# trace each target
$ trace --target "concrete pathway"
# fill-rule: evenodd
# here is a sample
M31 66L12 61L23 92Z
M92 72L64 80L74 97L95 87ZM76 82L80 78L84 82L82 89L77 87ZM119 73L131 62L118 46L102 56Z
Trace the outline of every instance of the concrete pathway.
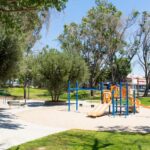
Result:
M33 140L44 136L66 130L65 128L58 128L42 125L40 125L28 122L22 120L16 116L16 113L20 113L23 111L27 111L32 110L37 108L15 108L9 109L7 105L1 105L0 112L0 150L5 150L10 147L17 145ZM3 108L1 107L3 106Z
M133 132L150 133L150 109L141 108L141 112L134 115L134 114L129 115L128 117L122 116L117 116L113 117L112 115L106 115L101 117L95 118L90 118L86 116L87 112L90 108L79 108L79 112L75 112L75 111L68 112L65 110L66 108L54 106L55 107L50 107L38 108L33 110L27 111L17 114L19 118L28 122L32 122L32 123L40 125L44 125L54 127L60 127L68 129L81 129L90 130L105 131L103 130L112 131L126 131Z

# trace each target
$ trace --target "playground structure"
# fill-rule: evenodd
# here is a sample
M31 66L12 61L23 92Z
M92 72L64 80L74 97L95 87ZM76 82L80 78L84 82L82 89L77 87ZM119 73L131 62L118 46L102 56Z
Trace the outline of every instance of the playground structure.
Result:
M78 91L81 90L88 90L99 91L101 96L100 100L100 104L96 107L90 112L89 111L87 115L91 117L98 117L104 115L105 112L108 108L109 110L109 114L111 114L114 116L117 114L128 116L130 112L135 114L135 113L140 111L140 104L141 106L140 100L137 99L135 95L135 91L134 89L132 94L130 91L130 89L128 83L125 83L123 87L123 83L112 85L111 86L110 82L107 89L104 88L104 84L103 82L99 83L99 84L98 88L80 88L78 84L78 82L76 82L76 86L75 88L71 88L71 85L69 80L68 85L68 111L72 110L71 109L70 100L70 93L71 91L75 91L76 99L76 111L78 111Z

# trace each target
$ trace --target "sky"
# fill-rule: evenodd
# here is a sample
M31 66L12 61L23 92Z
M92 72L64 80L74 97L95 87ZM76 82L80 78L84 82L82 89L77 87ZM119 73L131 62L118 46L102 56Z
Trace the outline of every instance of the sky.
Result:
M40 50L47 45L51 48L55 48L60 49L60 45L58 41L57 42L57 37L63 32L63 28L65 24L70 24L71 22L80 23L82 18L82 17L86 16L88 10L93 7L95 6L95 0L68 0L68 2L64 11L59 13L54 10L51 10L50 23L47 25L43 25L41 32L41 38L40 40L36 42L35 46L33 48L34 51L38 51ZM146 11L150 11L150 0L108 0L108 1L113 3L118 9L122 11L124 16L125 16L129 15L132 11L133 10L138 10L139 12ZM135 58L132 63L132 73L135 74L139 75L143 75L143 73L142 68L138 65L138 61L137 58Z

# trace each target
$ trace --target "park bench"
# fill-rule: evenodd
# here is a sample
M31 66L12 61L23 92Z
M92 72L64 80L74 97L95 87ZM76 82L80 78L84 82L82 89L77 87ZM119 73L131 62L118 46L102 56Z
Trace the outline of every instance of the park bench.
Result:
M24 103L23 103L17 100L10 100L12 101L8 101L7 104L10 106L8 107L15 106L19 106L17 107L21 106L24 106L26 104Z

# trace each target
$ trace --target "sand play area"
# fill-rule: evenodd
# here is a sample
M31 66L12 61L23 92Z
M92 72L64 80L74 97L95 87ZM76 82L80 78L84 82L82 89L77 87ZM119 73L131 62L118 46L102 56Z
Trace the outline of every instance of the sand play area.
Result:
M118 115L114 117L111 115L105 115L101 117L91 118L87 117L87 112L91 111L94 108L91 108L88 102L81 102L84 106L80 107L78 112L75 111L75 106L73 103L71 106L71 111L68 113L66 105L54 106L44 106L44 103L41 101L28 101L28 106L22 107L13 107L10 109L7 104L0 103L0 150L2 150L11 147L12 145L16 145L44 136L66 130L73 129L78 129L93 130L102 131L107 130L112 131L126 131L135 132L150 133L150 109L140 107L140 113L135 114L131 114L127 117Z

